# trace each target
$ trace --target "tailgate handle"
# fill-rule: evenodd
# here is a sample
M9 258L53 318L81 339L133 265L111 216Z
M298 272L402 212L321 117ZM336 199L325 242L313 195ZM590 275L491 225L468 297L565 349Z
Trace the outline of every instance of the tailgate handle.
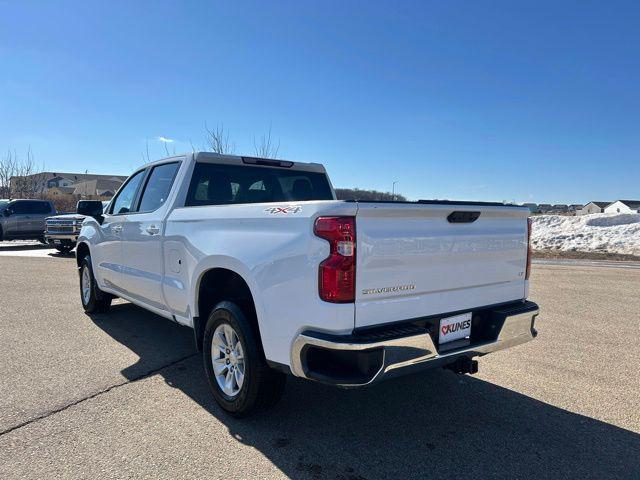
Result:
M455 211L448 215L447 220L451 223L471 223L478 219L481 212L475 211Z

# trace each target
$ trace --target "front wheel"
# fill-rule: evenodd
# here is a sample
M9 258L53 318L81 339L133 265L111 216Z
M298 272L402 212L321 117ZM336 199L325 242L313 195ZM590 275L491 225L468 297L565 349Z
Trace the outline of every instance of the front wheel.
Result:
M95 279L92 269L91 257L88 254L83 260L80 272L80 287L81 299L84 310L88 314L105 312L109 310L112 297L108 294L100 290Z
M277 403L283 393L286 379L284 374L268 367L264 358L254 330L238 306L230 302L221 302L214 308L209 317L205 329L203 352L204 366L213 395L218 404L226 411L235 417L243 417L261 408L267 408Z

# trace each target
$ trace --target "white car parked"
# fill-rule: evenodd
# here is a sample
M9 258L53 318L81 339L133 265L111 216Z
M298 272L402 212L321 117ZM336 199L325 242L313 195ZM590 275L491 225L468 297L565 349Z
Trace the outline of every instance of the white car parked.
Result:
M346 387L367 385L392 376L444 365L460 373L475 373L478 364L473 358L534 339L537 304L527 301L530 258L527 208L493 203L431 201L382 203L337 200L324 168L318 164L199 153L158 160L139 169L124 183L104 213L85 220L78 239L77 254L83 307L89 314L107 310L114 295L194 329L196 345L203 353L204 365L215 400L227 411L239 417L280 399L286 374Z

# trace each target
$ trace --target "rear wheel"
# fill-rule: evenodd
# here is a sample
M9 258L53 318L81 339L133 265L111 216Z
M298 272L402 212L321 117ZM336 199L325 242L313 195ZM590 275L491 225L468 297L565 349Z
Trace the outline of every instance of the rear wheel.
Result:
M234 303L225 301L218 304L210 314L205 329L203 352L204 367L214 398L221 407L233 416L242 417L252 413L258 409L267 408L277 403L283 393L286 379L284 374L269 368L264 359L257 337L251 325L239 307Z
M108 311L110 307L112 297L108 294L100 290L93 274L91 260L91 258L88 254L83 260L80 272L80 289L82 305L86 313L99 313Z

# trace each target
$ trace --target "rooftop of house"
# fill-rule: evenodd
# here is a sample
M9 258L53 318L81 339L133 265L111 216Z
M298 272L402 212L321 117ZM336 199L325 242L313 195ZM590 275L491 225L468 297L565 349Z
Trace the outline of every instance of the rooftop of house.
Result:
M601 208L604 208L612 203L612 202L593 201L586 203L585 205L593 204Z
M94 180L89 180L75 184L71 187L75 190L72 192L76 195L100 195L104 192L115 192L123 182L119 180L105 179L92 179Z
M640 209L640 200L616 200L624 204L628 207L632 209Z

